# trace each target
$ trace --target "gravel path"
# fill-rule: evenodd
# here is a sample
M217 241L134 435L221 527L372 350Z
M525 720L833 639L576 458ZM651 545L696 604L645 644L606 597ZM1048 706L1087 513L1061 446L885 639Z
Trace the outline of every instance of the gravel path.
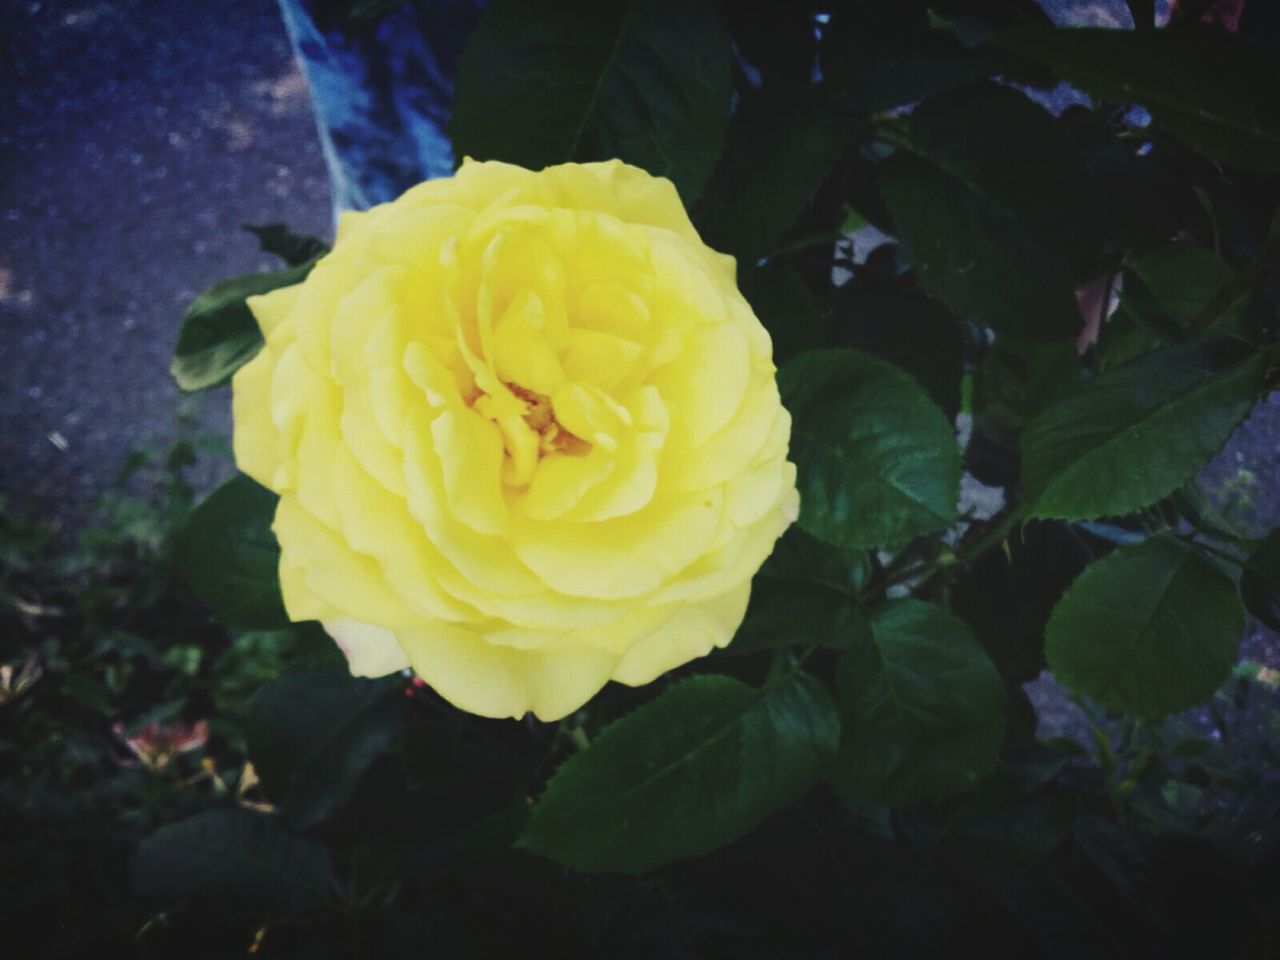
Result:
M0 493L74 526L135 446L162 443L174 433L178 393L166 373L181 311L200 290L225 277L271 266L239 224L280 220L303 232L329 233L328 187L305 86L294 65L278 9L272 0L216 0L196 5L160 0L115 0L80 4L27 2L0 6L0 274ZM214 435L229 436L229 396L225 388L195 400L193 414Z

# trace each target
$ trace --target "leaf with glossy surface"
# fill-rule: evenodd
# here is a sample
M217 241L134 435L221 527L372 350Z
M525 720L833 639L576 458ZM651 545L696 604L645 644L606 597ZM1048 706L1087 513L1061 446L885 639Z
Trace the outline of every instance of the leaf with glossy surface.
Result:
M900 806L939 798L964 790L996 764L1004 734L1004 686L996 669L965 623L942 607L916 600L889 601L872 615L870 640L849 650L841 659L837 677L840 697L841 745L832 780L848 796L873 803Z
M179 575L220 622L235 629L266 630L281 628L291 623L282 602L278 577L280 549L271 526L279 497L246 476L239 476L222 485L194 510L178 540L175 562Z
M1072 395L1046 409L1025 426L1022 437L1022 482L1032 516L1076 520L1123 515L1172 493L1213 456L1254 403L1267 367L1268 356L1235 339L1208 338L1150 354L1096 376Z
M170 371L178 386L185 391L199 391L223 384L258 352L263 342L261 331L246 302L247 298L301 282L306 278L315 261L278 272L254 274L231 279L215 285L200 295L184 313Z
M703 0L634 0L628 3L600 4L574 0L497 0L488 8L459 63L451 131L458 156L509 161L533 169L568 161L621 159L674 182L686 205L696 199L719 156L728 121L732 81L732 58L729 41L711 5Z
M984 83L926 101L908 119L905 139L893 138L899 149L878 168L877 178L899 236L911 253L923 282L960 317L1012 337L1044 341L1074 336L1083 325L1073 289L1095 253L1100 231L1095 198L1080 154L1053 117L1020 93Z
M1245 623L1232 581L1216 567L1183 543L1162 537L1122 548L1087 568L1070 587L1054 609L1046 629L1046 658L1055 676L1073 692L1135 717L1156 718L1194 706L1211 696L1231 672Z
M255 698L247 729L249 755L268 795L282 806L282 814L296 828L303 829L322 822L338 812L351 797L364 773L400 732L404 716L404 702L387 683L328 672L296 671L285 674L263 688Z
M881 360L852 350L809 351L790 360L777 375L784 402L794 418L791 454L797 465L801 500L800 527L819 539L850 549L896 544L948 528L955 521L961 461L952 426L912 376Z
M214 809L165 826L141 843L132 864L133 886L138 896L171 902L194 895L208 895L260 916L296 912L328 902L331 879L328 852L322 844L290 835L271 817L241 809Z
M1269 171L1280 167L1280 100L1273 94L1280 63L1258 48L1223 32L1193 29L1126 31L1100 29L1014 30L994 38L998 46L1045 65L1063 79L1093 95L1118 104L1141 104L1151 113L1154 123L1206 156Z
M650 703L610 725L587 748L570 758L556 771L533 813L520 845L584 872L641 872L675 860L699 856L732 842L814 785L825 760L835 749L839 731L834 708L824 688L810 676L797 672L758 690L726 676L701 675L679 682Z

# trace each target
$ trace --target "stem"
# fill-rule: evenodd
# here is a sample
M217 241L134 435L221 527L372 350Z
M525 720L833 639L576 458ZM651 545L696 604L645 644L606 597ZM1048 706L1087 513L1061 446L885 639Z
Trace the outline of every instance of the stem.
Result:
M845 234L838 231L806 235L769 253L764 259L770 260L825 244L834 244L846 238Z
M996 515L978 539L953 553L946 553L942 557L894 572L891 564L885 580L861 593L860 599L869 599L879 596L890 588L933 573L942 568L956 566L966 567L993 545L1002 541L1021 522L1023 509L1021 505L1007 507L1003 513Z
M1017 504L1006 508L1005 512L992 518L992 525L974 542L956 552L955 564L967 565L983 553L990 547L1004 540L1013 529L1022 522L1023 505Z

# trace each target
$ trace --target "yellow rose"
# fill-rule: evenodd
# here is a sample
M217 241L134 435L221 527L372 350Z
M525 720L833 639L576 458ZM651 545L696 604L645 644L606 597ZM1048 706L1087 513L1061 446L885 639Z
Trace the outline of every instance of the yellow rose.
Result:
M234 379L234 449L239 468L281 495L273 526L282 550L280 577L286 609L293 620L319 620L345 651L354 674L374 676L410 666L452 704L480 715L558 719L582 705L610 679L636 686L730 641L743 616L751 578L798 510L794 466L786 460L791 420L779 401L769 337L736 288L733 259L713 252L698 238L670 182L616 161L528 170L495 162L466 162L454 177L419 184L392 203L342 218L335 245L303 283L248 300L265 336L265 347Z

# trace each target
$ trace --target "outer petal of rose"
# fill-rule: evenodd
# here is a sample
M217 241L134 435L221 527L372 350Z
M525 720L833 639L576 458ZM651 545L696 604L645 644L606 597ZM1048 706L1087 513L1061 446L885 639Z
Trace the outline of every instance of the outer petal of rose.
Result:
M336 455L333 481L342 522L342 536L355 550L377 560L388 585L408 607L426 619L455 621L478 618L474 609L447 593L440 583L439 572L447 564L410 515L404 499L382 488L347 449L339 448Z
M246 299L246 303L258 324L265 338L270 338L275 332L290 316L299 299L302 283L275 289L264 294L253 296Z
M354 551L341 536L309 514L288 494L280 499L273 527L282 549L282 572L285 566L303 571L304 592L291 592L282 573L282 589L286 610L294 620L312 619L315 599L353 619L375 623L392 629L413 626L422 623L422 617L412 612L389 587L378 564L372 558Z
M631 645L623 655L613 672L612 679L633 686L646 684L670 669L707 654L714 648L726 646L732 639L745 614L750 588L748 581L721 595L705 601L687 604L663 627Z
M513 549L520 560L554 590L573 596L615 600L651 593L702 555L715 540L723 519L723 493L717 490L654 503L639 513L598 523L582 524L541 524L513 513Z
M409 659L390 630L349 619L326 620L321 624L345 655L352 675L363 677L380 677L403 670L410 665Z
M271 418L271 389L275 368L275 358L270 348L264 347L253 359L238 370L233 378L232 406L234 423L233 446L235 461L239 469L263 485L272 488L274 476L279 465L278 447L278 435Z
M701 241L687 214L673 183L667 178L655 177L636 167L615 161L618 165L613 177L613 187L618 203L618 216L626 222L647 224L671 230L690 243L701 246Z
M656 373L652 381L672 411L672 436L692 447L699 447L730 423L746 401L748 387L752 378L746 339L735 325L722 323L697 328L691 333L679 358Z
M445 699L462 709L482 716L519 718L531 710L542 721L558 720L584 704L607 682L617 660L616 655L592 647L559 645L529 651L485 643L477 632L461 627L441 625L423 629L398 631L397 635L416 672Z

